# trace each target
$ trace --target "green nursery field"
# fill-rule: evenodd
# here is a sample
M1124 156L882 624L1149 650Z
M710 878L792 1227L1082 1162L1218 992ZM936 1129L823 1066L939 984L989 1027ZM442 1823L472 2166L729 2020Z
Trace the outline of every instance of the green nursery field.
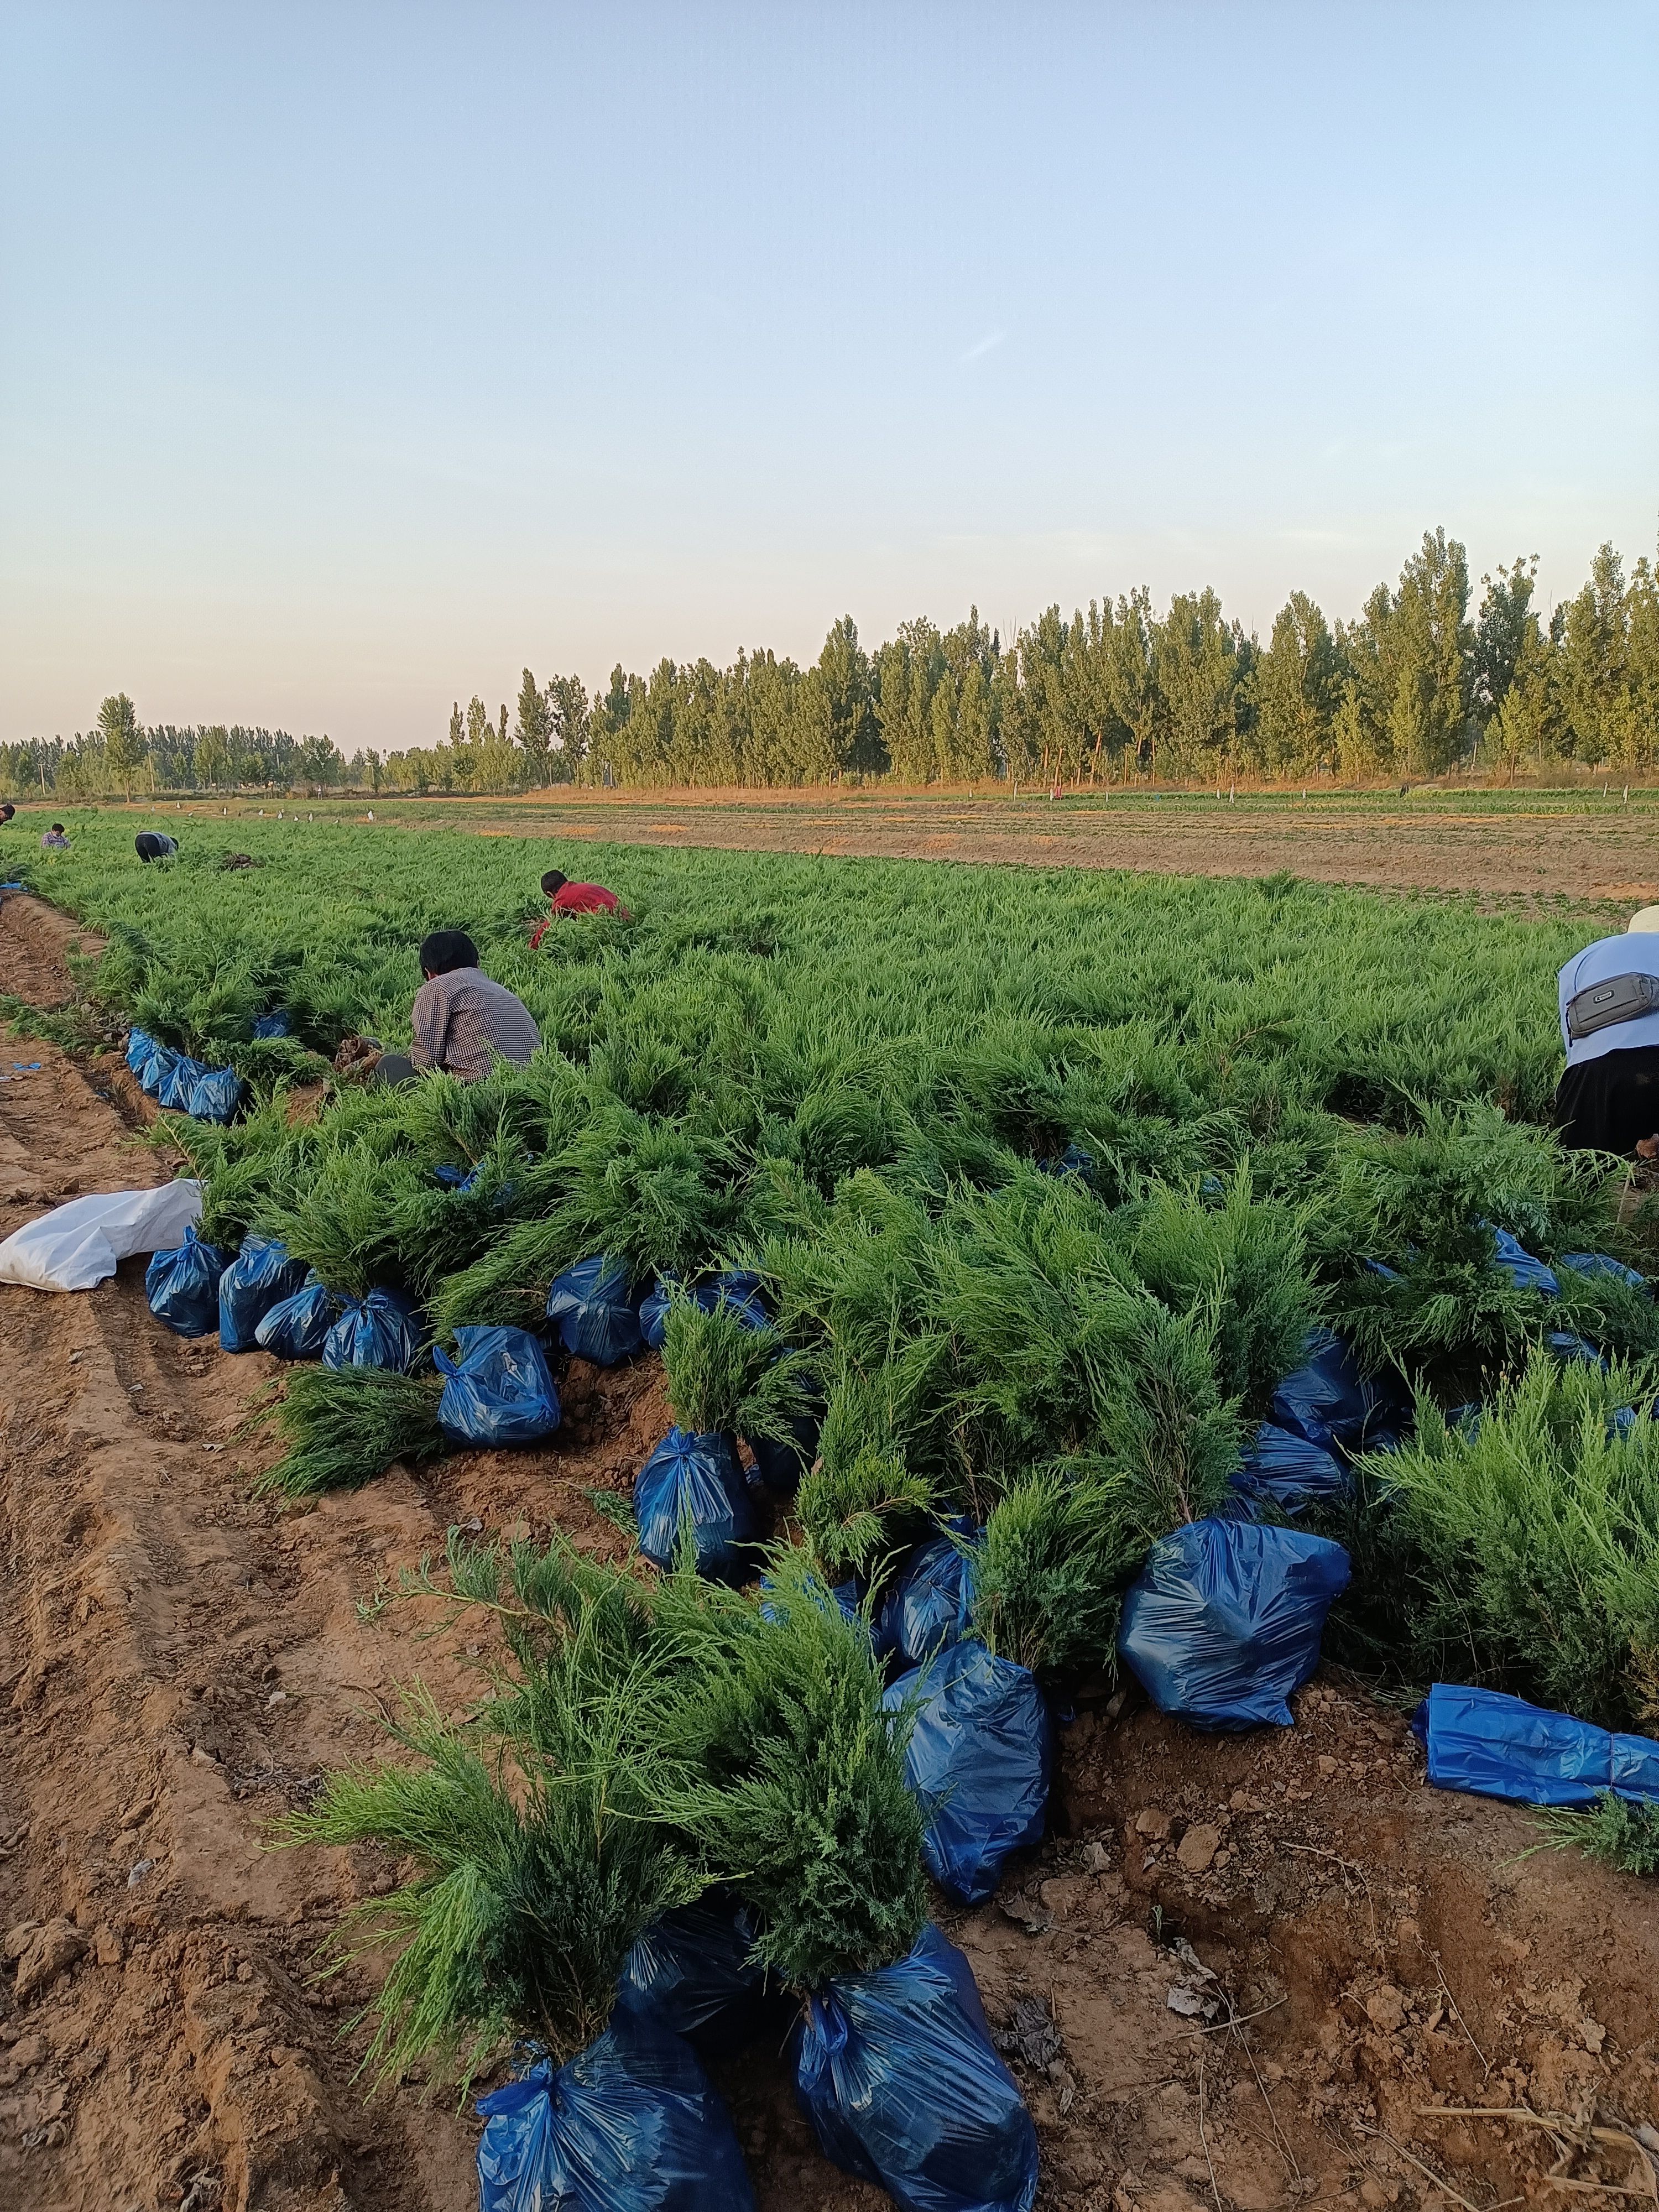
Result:
M809 1598L827 1580L875 1593L910 1546L963 1513L981 1528L972 1633L1053 1685L1114 1669L1120 1598L1157 1538L1219 1507L1273 1389L1322 1322L1418 1407L1409 1442L1359 1462L1353 1497L1314 1521L1355 1563L1325 1645L1381 1679L1482 1680L1622 1729L1659 1720L1659 1425L1612 1416L1654 1399L1659 1320L1645 1288L1562 1267L1558 1293L1516 1286L1495 1242L1506 1231L1541 1261L1602 1252L1646 1272L1655 1233L1614 1163L1562 1154L1545 1123L1559 1062L1553 971L1595 931L1322 886L602 847L246 819L191 825L176 866L140 868L123 827L88 820L40 887L109 938L90 988L116 1014L251 1081L254 1108L228 1130L179 1125L208 1191L203 1235L231 1249L251 1231L277 1238L343 1297L388 1284L417 1298L441 1341L470 1322L538 1327L554 1275L599 1252L688 1285L726 1267L758 1274L773 1322L762 1332L678 1300L664 1349L675 1417L686 1431L781 1437L804 1420L819 1431L772 1613L682 1575L607 1577L563 1553L456 1555L434 1583L498 1603L514 1627L517 1686L489 1711L490 1739L535 1776L579 1775L600 1803L602 1882L572 1838L582 1820L554 1790L532 1844L478 1747L426 1711L410 1727L421 1785L344 1779L307 1832L388 1838L436 1869L401 1909L411 1944L387 2001L386 2051L477 2050L531 2018L555 2049L586 2040L631 1928L716 1875L747 1887L767 1963L793 1988L900 1955L921 1920L915 1844L866 1647ZM538 1020L542 1054L471 1089L436 1078L401 1094L336 1086L319 1119L291 1127L282 1095L355 1030L405 1042L421 935L459 925ZM430 1381L301 1370L289 1388L280 1483L301 1493L439 1447ZM495 1940L535 1879L578 1864L607 1898L581 1999L467 1982L459 1962ZM567 920L529 951L539 872L555 862L614 887L631 917ZM253 1020L279 1007L295 1036L255 1042ZM437 1167L480 1170L464 1192L440 1186ZM233 844L263 865L222 871Z

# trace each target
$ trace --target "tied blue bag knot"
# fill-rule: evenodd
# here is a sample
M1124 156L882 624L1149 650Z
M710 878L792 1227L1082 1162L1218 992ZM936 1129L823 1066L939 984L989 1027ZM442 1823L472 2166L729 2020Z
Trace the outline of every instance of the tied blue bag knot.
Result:
M1265 1422L1259 1426L1249 1453L1231 1478L1232 1489L1252 1507L1267 1502L1292 1516L1316 1501L1328 1501L1346 1495L1352 1484L1344 1467L1325 1449L1273 1424Z
M728 1893L715 1889L691 1905L668 1912L643 1932L633 1946L618 1980L617 2003L651 2018L659 2026L690 2039L703 2055L729 2055L742 2048L775 2019L781 2028L793 2008L751 1955L759 1926L755 1913Z
M753 2197L729 2114L689 2044L637 2013L619 2008L607 2030L556 2072L549 2060L479 2100L476 2108L486 2123L477 2155L480 2212L753 2212Z
M1413 1717L1413 1729L1426 1752L1429 1782L1437 1787L1545 1806L1583 1807L1609 1791L1634 1802L1659 1804L1659 1741L1615 1733L1496 1691L1436 1683Z
M1292 1725L1288 1699L1316 1669L1326 1613L1350 1579L1350 1561L1342 1546L1297 1529L1212 1516L1183 1526L1154 1545L1141 1575L1125 1595L1118 1651L1160 1711L1182 1717L1202 1729L1237 1730L1260 1724Z
M661 1275L639 1305L639 1320L646 1347L660 1351L665 1341L668 1313L676 1291L689 1296L703 1312L710 1314L721 1308L734 1315L744 1327L758 1331L769 1326L769 1318L761 1291L759 1277L749 1270L726 1270L714 1279L687 1288L672 1274Z
M361 1300L343 1300L338 1316L326 1332L321 1352L322 1364L331 1370L374 1367L404 1374L410 1372L418 1360L425 1340L421 1318L411 1300L400 1292L378 1286Z
M973 1555L944 1535L921 1544L884 1598L875 1624L875 1648L882 1656L897 1655L908 1667L919 1666L947 1645L960 1640L969 1627L975 1589ZM958 1523L958 1534L971 1538L975 1533L969 1522Z
M439 1402L438 1420L446 1432L467 1443L485 1447L503 1447L529 1443L556 1431L562 1417L559 1399L540 1343L528 1332L511 1327L459 1327L455 1332L458 1356L453 1361L441 1349L434 1351L434 1364L446 1382Z
M255 1344L276 1356L293 1361L319 1358L341 1304L313 1273L307 1273L301 1289L268 1309L255 1328Z
M1052 1723L1042 1687L1029 1669L994 1654L975 1638L949 1645L930 1665L899 1676L884 1692L884 1705L895 1713L914 1700L916 1710L906 1753L905 1778L925 1813L923 1853L928 1869L950 1893L966 1903L978 1904L993 1894L1008 1856L1042 1840L1053 1759Z
M569 1353L608 1367L641 1351L643 1341L631 1272L625 1261L599 1255L580 1261L557 1276L550 1286L546 1308L547 1317L557 1323L562 1341Z
M1338 1445L1352 1451L1369 1443L1372 1430L1393 1428L1407 1407L1401 1390L1362 1376L1346 1344L1330 1329L1316 1328L1310 1332L1303 1365L1280 1381L1273 1394L1268 1414L1273 1424L1328 1451Z
M753 1507L731 1443L723 1434L687 1434L676 1425L652 1452L635 1480L635 1503L641 1553L661 1568L672 1565L684 1526L690 1522L698 1572L713 1579L742 1581L749 1570L744 1548L755 1534Z
M175 1334L185 1338L197 1338L213 1333L219 1325L218 1285L228 1263L228 1255L198 1238L194 1226L186 1227L184 1244L171 1250L155 1252L148 1264L145 1279L146 1295L151 1312Z
M280 1243L252 1232L245 1240L240 1252L221 1277L218 1290L220 1343L224 1352L239 1353L254 1349L258 1325L273 1308L303 1288L307 1273L303 1264L293 1260Z
M844 2171L886 2189L903 2212L1031 2212L1039 2181L1036 2130L1013 2078L990 2041L976 1988L966 1960L930 1922L908 1955L887 1968L836 1978L810 1998L795 2043L797 2094L824 2154Z

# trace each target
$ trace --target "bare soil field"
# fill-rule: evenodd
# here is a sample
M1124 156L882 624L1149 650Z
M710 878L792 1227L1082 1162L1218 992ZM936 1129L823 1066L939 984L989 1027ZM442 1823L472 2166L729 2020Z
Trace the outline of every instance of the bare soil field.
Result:
M461 2212L474 2202L474 2123L444 2090L410 2078L366 2102L355 2008L373 1987L373 1962L319 1982L317 1953L346 1906L390 1888L393 1868L374 1850L274 1850L273 1827L333 1764L378 1753L399 1683L420 1674L447 1710L465 1710L494 1649L488 1620L398 1597L398 1573L441 1547L447 1528L565 1529L606 1556L624 1541L592 1494L623 1492L666 1423L659 1363L563 1376L567 1422L546 1449L463 1455L295 1510L253 1494L274 1447L248 1424L250 1397L277 1382L276 1363L176 1339L152 1320L134 1262L95 1293L57 1297L0 1286L0 2205L13 2212ZM1429 1790L1405 1718L1329 1668L1301 1696L1294 1731L1205 1739L1103 1689L1063 1731L1051 1838L979 1911L939 1911L969 1957L1040 2126L1045 2206L1087 2212L1275 2212L1283 2206L1488 2212L1578 2190L1659 2198L1659 2170L1631 2131L1659 2118L1659 1893L1565 1854L1538 1853L1524 1813ZM13 1033L0 1070L0 1234L79 1191L154 1184L173 1172L109 1056L72 1057ZM875 2212L887 2199L825 2163L793 2105L786 2054L762 2046L719 2067L763 2212ZM73 998L62 918L17 898L0 908L0 989L45 1006Z
M1193 793L1023 797L808 792L793 793L582 793L568 799L446 802L421 811L425 820L455 817L498 835L646 843L1214 875L1265 875L1284 871L1306 878L1402 890L1464 893L1498 902L1564 896L1577 902L1636 903L1659 897L1659 808L1650 793L1633 794L1628 809L1612 799L1541 796L1530 805L1490 794L1431 793L1396 799L1363 793L1312 794L1305 803L1278 794L1242 794L1234 802Z

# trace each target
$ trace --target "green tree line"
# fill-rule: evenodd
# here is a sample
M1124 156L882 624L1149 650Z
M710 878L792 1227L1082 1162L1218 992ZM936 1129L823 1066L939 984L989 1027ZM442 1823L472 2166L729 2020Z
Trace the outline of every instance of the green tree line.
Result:
M1646 771L1659 755L1659 573L1645 556L1629 572L1611 544L1601 547L1583 588L1542 619L1536 601L1537 556L1521 556L1472 587L1464 547L1440 530L1426 535L1393 586L1380 582L1354 620L1330 619L1306 593L1292 592L1263 641L1226 614L1214 590L1176 594L1160 613L1144 587L1064 616L1055 605L1006 643L974 611L951 630L919 617L870 652L850 617L837 620L810 665L757 648L726 666L663 659L647 675L615 667L606 690L591 697L580 677L523 675L515 707L454 702L447 737L428 746L343 757L330 739L225 726L142 728L125 694L105 701L92 732L0 748L0 789L84 795L114 790L333 787L413 793L500 793L583 781L624 787L800 785L885 774L911 785L1000 779L1067 782L1417 778L1468 766L1510 774L1562 762Z

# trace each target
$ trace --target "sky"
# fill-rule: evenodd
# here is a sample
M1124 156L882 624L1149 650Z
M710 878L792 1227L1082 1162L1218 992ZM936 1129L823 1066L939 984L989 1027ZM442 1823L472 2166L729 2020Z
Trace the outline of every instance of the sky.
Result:
M512 699L524 666L584 677L765 645L807 660L843 612L872 646L909 616L983 617L1008 635L1051 603L1212 586L1262 635L1292 588L1346 616L1439 524L1467 545L1473 574L1535 551L1547 599L1571 596L1604 538L1632 560L1659 541L1659 5L1318 0L1318 4L1006 4L540 5L0 1L0 743L86 727L106 692L125 688L145 722L242 721L390 750L441 740L454 698Z

